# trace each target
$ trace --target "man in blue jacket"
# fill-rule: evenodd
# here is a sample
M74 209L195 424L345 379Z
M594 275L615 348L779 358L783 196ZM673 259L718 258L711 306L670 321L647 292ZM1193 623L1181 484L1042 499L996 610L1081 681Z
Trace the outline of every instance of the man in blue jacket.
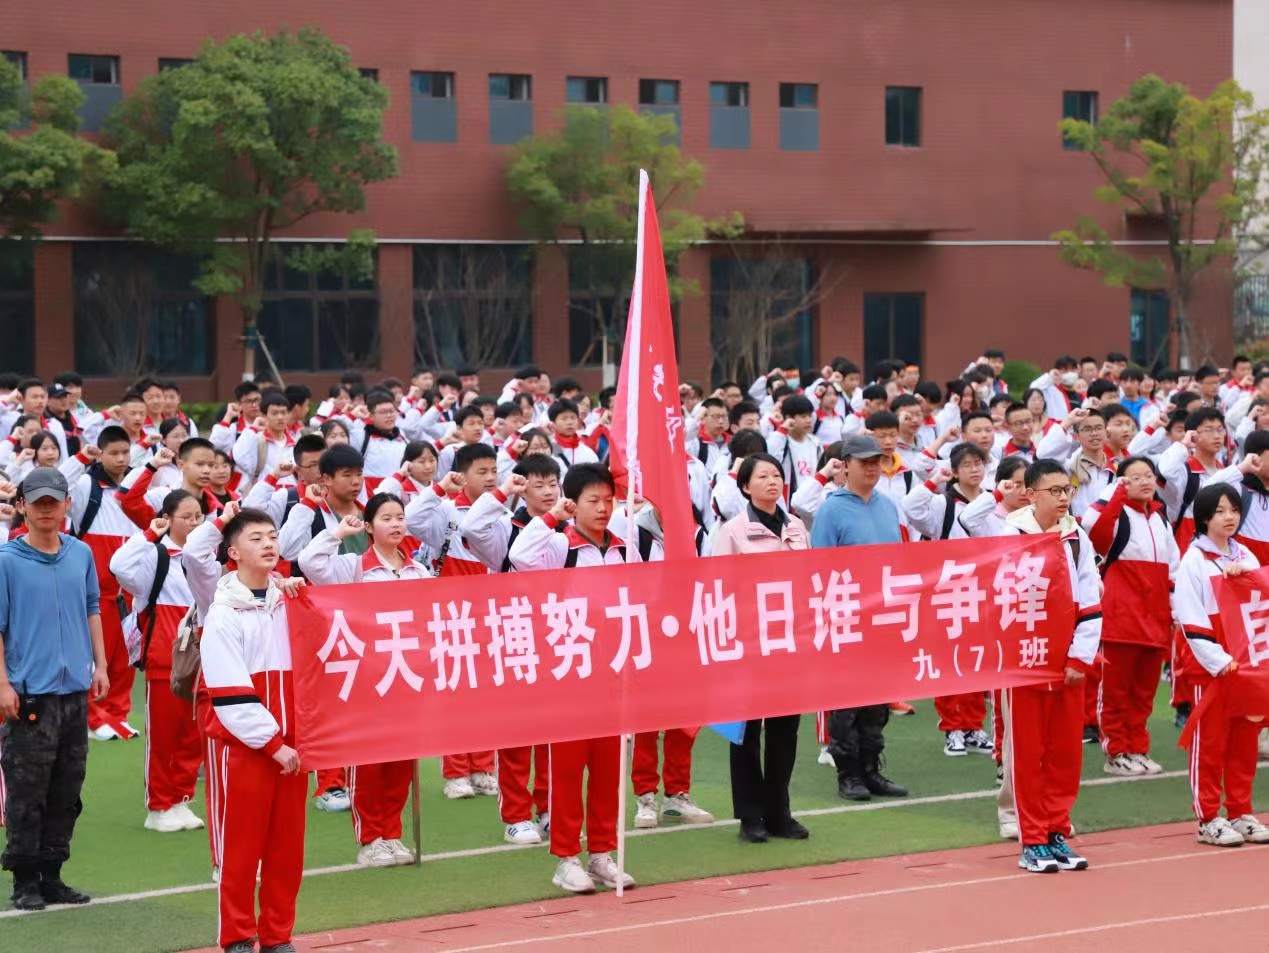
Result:
M99 588L91 551L85 543L61 533L71 504L67 480L56 468L33 469L20 486L18 502L29 533L0 548L0 765L7 787L6 817L7 839L0 866L14 874L13 906L22 911L42 910L48 904L82 904L91 898L67 886L61 879L61 866L69 858L71 837L82 806L80 795L86 772L89 692L99 700L109 688L99 610Z
M846 484L828 495L815 516L812 528L812 547L817 548L894 543L902 542L898 510L890 499L876 490L881 475L882 449L874 437L859 433L843 441L841 452L846 474ZM868 801L873 796L906 797L908 790L880 773L881 756L884 749L884 728L889 718L889 705L881 704L833 711L829 715L829 750L838 772L838 794L845 800Z

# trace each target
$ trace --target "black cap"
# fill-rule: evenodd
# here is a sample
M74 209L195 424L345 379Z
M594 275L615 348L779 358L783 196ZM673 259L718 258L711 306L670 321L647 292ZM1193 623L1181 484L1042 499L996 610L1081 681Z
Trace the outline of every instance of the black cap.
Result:
M69 396L69 392L65 386L59 383L54 383L47 388L47 398L59 398Z
M858 434L850 437L842 442L841 451L841 459L870 459L883 456L884 452L874 437L868 435Z
M20 487L20 496L27 502L33 502L45 498L51 498L58 501L64 501L69 496L69 487L65 476L57 469L50 467L39 467L31 471L23 481Z

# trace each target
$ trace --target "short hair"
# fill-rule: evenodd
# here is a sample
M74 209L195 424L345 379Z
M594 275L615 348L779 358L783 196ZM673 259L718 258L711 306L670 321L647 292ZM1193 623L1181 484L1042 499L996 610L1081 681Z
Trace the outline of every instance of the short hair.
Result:
M1107 363L1127 363L1128 359L1126 355L1121 352L1113 351L1107 353Z
M494 408L496 417L496 409L499 405L497 398L490 395L478 395L469 405L481 409L488 406Z
M990 359L1005 359L1005 353L1003 350L995 348L988 348L983 353L984 356Z
M271 390L262 396L261 407L261 412L266 414L272 407L280 407L288 411L291 409L291 405L284 393L275 390Z
M347 444L338 444L325 450L319 460L319 473L323 476L334 476L341 470L351 470L362 471L364 467L364 460L360 452Z
M988 408L994 408L1002 404L1012 405L1017 401L1012 395L1005 393L1001 393L993 396L988 403Z
M952 450L949 461L953 470L957 470L967 457L973 457L979 459L985 466L989 459L988 453L976 445L965 443L961 443Z
M242 398L250 394L260 392L260 388L258 384L253 381L243 381L236 385L233 390L235 401L241 401Z
M230 547L236 544L237 539L246 528L253 525L267 525L276 529L276 525L273 520L265 510L252 507L247 507L242 509L231 519L225 525L222 532L225 546Z
M579 409L577 404L573 400L562 398L553 402L548 410L548 419L553 422L561 415L567 413L571 413L575 415L579 415Z
M813 415L814 407L808 398L799 394L792 394L784 399L781 405L781 413L785 418L802 415Z
M216 448L208 439L200 437L191 437L182 442L178 449L178 459L183 460L187 460L196 450L207 450L214 453Z
M1045 458L1039 458L1028 465L1024 479L1026 488L1033 488L1040 480L1049 475L1060 475L1069 480L1069 474L1059 461Z
M751 480L755 469L761 463L768 463L774 466L783 479L784 472L780 461L770 454L763 452L747 455L739 468L736 477L737 486L744 497L748 499L747 487Z
M1078 367L1089 363L1096 364L1100 363L1097 358L1091 355L1086 355L1078 358Z
M404 507L402 500L397 496L393 494L379 492L375 494L368 500L364 510L363 521L367 525L371 523L379 510L384 506L391 503Z
M889 411L878 411L868 416L865 421L865 429L871 432L890 429L897 430L899 426L899 421L897 415Z
M1200 489L1195 496L1193 507L1193 514L1196 535L1205 535L1210 522L1223 499L1229 500L1234 509L1241 515L1243 509L1239 491L1232 486L1223 482L1214 482Z
M99 449L104 450L109 446L118 443L125 443L131 445L131 439L122 427L115 425L110 425L102 429L96 442Z
M1240 363L1252 363L1250 358L1246 354L1238 353L1240 354L1235 354L1231 360L1230 368Z
M1201 366L1194 372L1193 377L1197 382L1208 378L1219 376L1219 370L1214 365L1206 364Z
M931 380L927 380L918 383L913 392L919 397L923 397L932 404L938 404L942 399L942 392L937 382Z
M1099 398L1109 395L1118 395L1118 387L1114 382L1104 379L1099 379L1092 382L1088 385L1087 394L1087 398Z
M1193 391L1185 390L1176 394L1171 397L1171 404L1179 411L1184 411L1190 404L1201 400L1201 396Z
M1119 375L1121 381L1135 381L1139 382L1144 381L1145 373L1143 369L1135 365L1126 367Z
M119 402L120 404L135 403L144 403L142 396L134 390L128 390L121 398Z
M436 385L438 388L443 386L448 387L454 390L461 391L463 386L461 380L454 374L447 373L437 375L436 380Z
M544 478L553 477L558 481L560 477L560 466L553 456L542 454L535 454L522 457L518 462L512 472L526 478L535 476Z
M758 404L751 400L743 399L733 406L728 412L730 424L734 426L738 424L743 417L747 414L756 414L761 415L761 410Z
M435 446L428 441L409 441L405 447L403 453L403 463L409 463L413 462L419 458L426 452L430 452L435 459L439 459Z
M720 398L710 397L705 399L701 403L701 407L709 409L718 409L720 408L726 410L726 403Z
M1209 407L1202 407L1189 414L1186 421L1186 426L1187 430L1194 431L1199 429L1203 423L1210 421L1215 421L1224 424L1224 417L1219 410Z
M522 380L541 377L542 372L536 365L524 365L517 369L515 373L515 379Z
M569 499L576 501L588 488L598 485L603 485L615 494L615 479L606 465L595 463L584 463L571 466L564 478L562 489L563 495Z
M483 426L484 415L480 408L472 403L459 409L454 416L454 421L455 427L460 428L469 419L476 418L480 420Z
M206 512L206 502L185 489L177 487L171 490L166 494L161 503L158 511L160 516L169 517L173 516L179 508L181 504L188 500L194 500L205 514Z
M360 370L347 369L341 373L340 382L347 384L364 384L364 375Z
M59 451L60 458L61 446L56 437L49 431L41 429L29 438L27 442L27 447L33 451L37 451L48 441L52 441Z
M78 386L82 388L84 379L82 375L74 371L63 371L54 376L54 383L61 384L64 386Z
M729 379L720 383L717 389L725 392L727 390L733 387L743 390L744 390L738 382L734 380Z
M390 392L395 389L404 389L405 385L399 378L393 377L385 377L376 385L376 389L382 389Z
M598 396L598 404L603 409L608 409L610 404L615 398L617 391L616 386L609 386L600 390Z
M1244 443L1244 451L1246 455L1258 454L1269 450L1269 430L1255 430L1248 435Z
M312 392L310 388L301 384L293 384L287 386L283 392L291 408L298 407L312 399Z
M1155 376L1156 381L1161 383L1165 381L1177 381L1180 375L1176 369L1168 367L1160 370Z
M817 470L822 469L832 460L842 458L842 450L843 442L839 440L823 447L819 456L817 463Z
M901 410L908 407L915 407L920 408L920 401L915 395L907 394L901 394L893 399L890 404L890 411L896 414Z
M21 380L18 384L16 388L19 392L25 395L28 390L36 387L45 388L46 386L43 380L37 377L31 377Z
M522 415L522 409L518 404L512 401L506 401L497 404L495 408L495 419L504 420L508 417L514 415Z
M558 397L563 395L566 391L581 391L582 387L580 383L576 378L565 376L556 380L552 389L552 393Z
M293 448L293 459L298 460L302 454L311 453L323 453L326 448L324 440L319 433L307 433L298 438Z
M751 429L742 429L733 434L729 442L729 450L733 459L746 457L751 454L766 452L767 448L766 440L759 431Z
M1098 408L1097 413L1108 424L1114 419L1121 416L1126 416L1133 420L1135 425L1136 419L1132 413L1123 404L1117 403L1112 403Z
M1075 358L1069 355L1064 354L1056 358L1053 363L1054 368L1059 370L1074 369L1080 364L1091 361L1096 364L1096 359L1090 357L1082 358L1077 362Z
M481 442L462 446L454 454L453 468L457 473L467 473L477 461L484 459L497 460L497 452L490 446Z
M999 484L1011 479L1016 475L1019 469L1025 470L1029 465L1027 458L1017 455L1011 455L1003 458L997 466L995 476L995 483Z
M323 438L327 438L333 430L338 429L343 431L346 436L350 436L350 431L348 425L341 420L332 418L323 422L319 428L320 434Z
M986 420L994 429L995 423L988 412L976 410L963 415L961 424L962 432L972 422L976 420Z
M861 394L862 400L866 402L879 400L888 401L888 395L884 386L873 384L862 389Z
M376 389L368 393L365 400L367 408L373 411L377 407L386 403L396 406L396 400L389 391L376 388Z
M1029 409L1025 403L1017 402L1013 402L1006 408L1005 415L1005 421L1008 422L1010 415L1014 414L1020 411L1030 413Z
M854 374L861 374L861 369L849 359L842 357L838 357L833 359L830 365L833 371L840 373L843 377Z

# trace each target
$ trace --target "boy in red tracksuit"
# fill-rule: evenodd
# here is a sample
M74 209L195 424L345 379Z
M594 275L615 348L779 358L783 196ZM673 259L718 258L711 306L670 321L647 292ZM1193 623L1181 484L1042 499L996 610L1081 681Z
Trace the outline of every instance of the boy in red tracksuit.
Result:
M219 944L228 953L250 953L258 936L262 953L289 953L302 874L307 785L294 744L294 694L287 615L281 588L270 574L279 561L278 533L271 519L261 510L243 509L223 527L228 556L239 567L222 578L204 624L200 646L202 663L201 692L211 701L205 726L222 790L217 815L212 818L222 849L219 895ZM256 909L258 873L260 878L258 917Z
M610 852L617 849L617 812L620 786L624 781L619 772L621 738L617 736L550 744L550 852L559 859L552 883L573 893L593 893L596 879L606 886L634 887L633 877L620 872ZM564 497L544 516L532 519L512 544L509 555L513 567L519 571L625 564L625 543L607 531L612 514L615 483L607 467L597 464L578 464L570 468L563 485ZM583 868L579 859L583 818L586 825L589 866ZM556 530L561 524L571 519L563 534ZM587 776L583 794L583 774Z
M1008 719L1004 768L1011 775L1022 848L1018 866L1027 871L1042 873L1086 869L1089 862L1070 847L1066 841L1071 829L1070 812L1078 796L1082 755L1083 679L1095 660L1101 633L1100 587L1091 542L1068 511L1073 489L1068 474L1058 461L1041 459L1029 465L1024 479L1031 504L1009 515L1004 534L1060 534L1076 607L1076 628L1066 657L1063 681L1006 690L1003 694L1004 715Z

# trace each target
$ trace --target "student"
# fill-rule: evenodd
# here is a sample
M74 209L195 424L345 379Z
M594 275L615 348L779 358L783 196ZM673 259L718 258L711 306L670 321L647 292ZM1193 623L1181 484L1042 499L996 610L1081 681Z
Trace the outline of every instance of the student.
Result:
M256 424L244 429L235 442L231 453L236 467L243 475L243 488L248 488L274 470L284 461L293 459L294 438L289 429L290 419L289 414L290 406L287 399L282 393L274 391L267 394L261 399L262 426L258 430Z
M38 428L53 433L59 445L62 458L68 457L65 431L59 421L48 413L48 391L42 379L32 377L22 380L17 386L16 391L19 398L18 406L0 416L0 430L9 428L18 416L34 417L39 421Z
M258 385L251 381L244 381L234 387L234 401L227 404L223 413L217 423L213 425L209 438L215 447L231 455L236 441L256 420L260 413L262 396Z
M165 494L146 530L133 536L110 560L110 570L134 600L135 616L131 622L139 632L141 649L136 666L145 673L146 754L144 772L147 815L144 829L165 833L203 828L205 823L190 810L188 802L194 798L203 747L191 703L172 694L170 686L172 650L179 626L193 600L183 569L183 550L189 535L202 521L205 513L198 497L183 489L175 489Z
M1024 403L1013 403L1008 406L1004 415L1004 422L1010 438L1005 442L1001 452L1002 456L1021 456L1033 462L1036 457L1036 448L1032 440L1034 423L1031 412Z
M245 952L257 937L263 950L291 948L297 898L303 871L306 783L294 745L295 716L291 666L292 649L285 602L276 577L270 575L279 560L278 531L265 512L244 508L223 528L227 554L238 568L222 577L204 623L200 644L202 691L211 699L204 726L209 738L209 762L218 765L219 810L213 820L221 846L219 893L219 945L226 950ZM257 915L257 877L260 883Z
M1191 412L1186 421L1187 432L1184 440L1168 447L1158 458L1158 467L1166 483L1162 493L1169 515L1176 529L1178 547L1184 552L1193 536L1193 502L1198 490L1212 482L1237 483L1236 467L1222 467L1222 457L1226 450L1227 429L1220 411L1210 407L1200 407Z
M550 853L559 859L552 883L572 893L593 893L596 881L612 888L618 884L618 867L610 852L616 848L618 786L624 782L618 772L621 738L617 736L550 744ZM563 479L563 496L546 515L532 519L511 545L509 557L514 570L522 572L537 570L624 564L626 544L607 530L613 511L614 479L605 466L597 464L576 464ZM589 861L584 869L579 860L583 819L585 823ZM620 883L627 888L635 886L634 878L623 872ZM562 533L556 528L571 520Z
M554 446L553 455L560 462L565 478L570 467L585 463L591 464L598 463L598 457L590 446L584 442L578 432L580 425L580 417L576 403L565 398L560 398L551 406L548 415L554 434Z
M922 439L923 421L920 400L913 395L904 394L891 401L891 412L897 416L899 423L899 437L896 447L896 451L910 469L914 469L923 447L928 446Z
M1155 465L1145 457L1125 459L1118 467L1116 482L1083 514L1082 523L1101 561L1100 570L1103 580L1102 666L1097 711L1107 774L1122 776L1162 773L1163 768L1149 757L1150 741L1148 723L1172 634L1171 593L1179 558L1175 539L1156 495L1161 478Z
M780 405L782 420L778 428L767 437L768 452L781 462L785 477L786 503L802 482L813 478L820 451L820 441L811 433L814 417L814 408L809 399L797 393L785 398Z
M309 582L318 585L431 578L430 571L415 560L413 540L407 537L404 508L397 497L381 493L372 497L366 505L364 519L346 515L335 528L324 530L299 554L299 567ZM409 791L415 761L407 760L351 767L348 774L354 828L360 847L355 861L362 867L382 867L413 864L414 853L401 842L401 817ZM371 542L364 554L340 553L342 540L360 533L367 533Z
M1243 512L1239 491L1221 482L1199 489L1194 501L1195 538L1180 561L1176 583L1175 604L1194 672L1190 677L1193 704L1197 706L1205 693L1214 690L1216 680L1238 668L1226 647L1221 616L1213 588L1214 578L1234 576L1259 568L1256 557L1234 539ZM1190 742L1190 776L1199 842L1220 847L1269 842L1269 829L1254 816L1252 802L1260 724L1230 712L1224 699L1217 697L1195 724ZM1226 817L1219 815L1223 797Z
M698 433L687 441L687 452L705 466L707 473L712 475L721 468L725 470L730 463L730 454L728 450L729 420L726 404L720 397L710 397L701 402L699 406L700 413Z
M900 439L899 418L888 410L869 415L865 425L866 435L874 439L882 451L880 477L875 488L892 502L899 513L902 539L907 540L909 531L902 512L902 500L919 481L915 472L908 467L896 449Z
M393 495L402 500L403 504L407 504L419 494L430 489L436 477L438 466L438 454L433 444L422 441L411 441L405 446L401 467L393 474L382 481L378 488L378 492Z
M135 472L135 479L130 473L131 484L121 501L123 512L141 529L146 529L156 517L167 495L177 489L183 490L198 501L204 513L217 513L224 505L209 487L216 456L210 441L200 438L190 438L182 442L177 453L166 447L161 448L144 467ZM164 485L154 486L155 482L174 463L177 482L174 486L170 480Z
M244 501L244 505L253 508L264 509L277 525L284 526L291 511L307 494L308 486L321 482L320 461L325 451L325 445L320 435L309 433L299 437L292 448L291 459L284 459L262 480L256 481Z
M350 442L363 457L365 479L368 492L375 492L379 483L399 469L408 439L397 424L397 404L391 393L383 390L375 390L366 395L366 407L369 412L369 420L354 420L350 430Z
M454 428L444 440L437 442L445 445L439 451L436 473L442 478L454 469L454 456L461 447L489 442L482 413L478 407L468 406L459 409L454 415Z
M319 483L306 485L304 493L288 515L280 533L281 557L291 561L297 560L301 550L323 529L331 529L347 516L361 516L362 507L359 501L363 490L363 461L360 453L344 443L328 449L322 453L318 463ZM363 553L368 545L368 538L363 534L344 538L342 551Z
M230 503L241 499L241 494L236 490L242 476L233 469L232 460L226 452L216 449L214 455L214 461L209 475L208 490L222 509Z
M1056 459L1070 475L1075 490L1070 505L1070 512L1076 519L1081 519L1088 507L1094 503L1115 480L1115 462L1106 449L1107 430L1105 417L1100 413L1079 407L1041 439L1036 449L1037 458Z
M1080 780L1083 706L1083 679L1094 663L1101 632L1100 586L1095 567L1093 547L1068 510L1073 488L1063 467L1054 460L1038 460L1028 466L1025 477L1029 505L1008 515L1005 535L1055 533L1061 538L1077 609L1075 627L1061 682L1007 689L1003 693L1003 712L1007 720L1004 768L1012 783L1022 849L1017 865L1028 872L1047 873L1088 868L1088 861L1069 846L1070 812L1078 795Z

